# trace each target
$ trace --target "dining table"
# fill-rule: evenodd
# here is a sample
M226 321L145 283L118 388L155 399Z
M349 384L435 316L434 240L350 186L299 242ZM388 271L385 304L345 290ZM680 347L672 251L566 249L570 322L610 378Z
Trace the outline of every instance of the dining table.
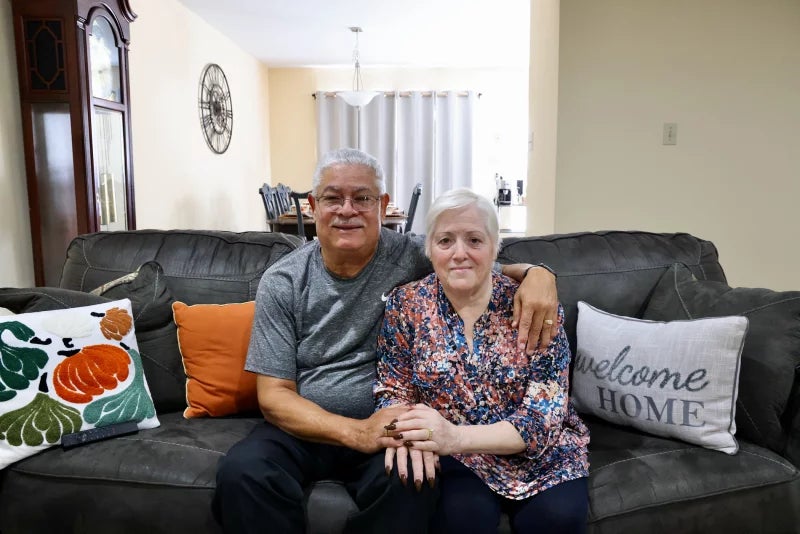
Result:
M268 219L267 222L273 231L297 235L297 217L295 213L288 212L281 215L275 219ZM404 228L407 218L405 214L394 214L383 217L382 222L383 226L398 232L402 232ZM316 236L315 220L313 216L304 214L303 219L304 230L306 238L312 238Z

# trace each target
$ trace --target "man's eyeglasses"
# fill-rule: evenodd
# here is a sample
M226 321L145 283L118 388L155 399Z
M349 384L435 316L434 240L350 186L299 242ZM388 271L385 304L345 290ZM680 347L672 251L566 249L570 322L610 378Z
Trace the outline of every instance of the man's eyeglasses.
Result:
M325 195L317 198L318 205L328 211L339 211L344 205L347 200L350 200L352 208L359 212L364 212L372 210L376 205L380 197L371 195L360 195L352 197L345 197L339 196Z

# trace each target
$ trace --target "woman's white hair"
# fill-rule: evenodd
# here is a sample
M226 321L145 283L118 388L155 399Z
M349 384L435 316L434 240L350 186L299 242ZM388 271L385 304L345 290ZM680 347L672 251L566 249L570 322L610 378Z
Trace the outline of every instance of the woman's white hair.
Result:
M487 199L466 188L457 188L446 192L435 199L427 214L425 222L425 253L429 258L434 231L442 214L451 210L457 210L474 205L483 216L487 233L495 249L495 254L499 253L500 242L498 217L494 205Z
M326 152L320 159L318 163L312 179L312 194L317 195L322 176L327 169L333 166L340 165L362 165L371 169L375 175L375 185L381 195L385 193L384 173L381 165L377 159L363 151L351 148L342 148Z

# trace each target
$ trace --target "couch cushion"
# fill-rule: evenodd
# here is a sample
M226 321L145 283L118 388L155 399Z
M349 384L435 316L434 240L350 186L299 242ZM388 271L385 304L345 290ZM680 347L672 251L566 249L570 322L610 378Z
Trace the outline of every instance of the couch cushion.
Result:
M740 360L748 319L739 316L688 321L656 322L618 316L598 310L582 302L578 302L577 346L573 368L572 397L578 410L618 424L629 425L653 434L675 438L730 454L737 452L735 413Z
M681 262L689 266L699 279L726 281L725 276L719 263L716 248L711 242L684 233L668 234L633 231L606 231L604 232L565 234L536 237L504 238L498 258L499 263L545 263L556 271L559 299L564 307L566 316L565 327L573 353L575 349L575 328L577 316L577 301L581 300L611 313L640 318L651 292L665 271L675 262Z
M0 288L0 307L5 308L16 314L23 313L45 311L93 305L106 302L110 299L100 297L84 292L69 289L48 287L36 287L32 288ZM134 309L137 303L131 298Z
M235 443L247 435L260 418L209 418L185 420L179 412L159 416L161 427L65 450L51 449L9 467L3 484L1 525L10 532L19 531L14 524L40 532L82 532L86 533L123 532L218 532L211 513L210 504L215 484L217 460ZM86 514L76 515L73 510L85 510Z
M756 288L732 288L722 283L697 280L686 266L677 264L668 271L655 289L644 314L645 318L655 320L689 319L730 315L740 315L749 319L749 328L744 345L740 377L740 391L737 403L737 425L740 437L784 454L790 437L787 430L798 410L796 373L800 367L800 291L779 292Z
M765 525L769 525L769 532L795 532L800 520L800 472L785 459L768 450L743 441L737 455L727 455L685 443L645 434L632 428L614 425L590 416L585 416L592 440L589 449L590 472L589 483L590 505L589 532L601 533L736 532L764 532Z
M79 236L70 243L59 286L87 292L109 281L132 272L145 262L156 261L161 265L167 279L167 285L174 298L188 304L241 302L253 300L262 274L275 261L304 243L301 238L280 233L173 230L139 230L135 231L103 232Z
M256 390L256 374L244 370L255 308L254 300L244 303L187 305L179 301L173 304L175 322L178 327L178 340L185 370L187 375L186 390L186 401L188 406L184 411L184 417L222 416L240 413L258 412L258 402Z
M141 428L153 428L159 424L146 382L135 336L130 301L126 299L91 306L21 314L0 318L0 468L60 443L63 435L114 424L133 421Z

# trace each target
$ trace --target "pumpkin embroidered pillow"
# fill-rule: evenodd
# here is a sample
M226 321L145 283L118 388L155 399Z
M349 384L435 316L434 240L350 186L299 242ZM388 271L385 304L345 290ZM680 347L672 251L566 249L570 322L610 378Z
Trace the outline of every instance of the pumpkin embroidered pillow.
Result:
M155 428L159 423L143 370L135 335L130 300L124 299L90 306L0 317L0 468L60 443L62 435L123 422L136 421L140 429Z

